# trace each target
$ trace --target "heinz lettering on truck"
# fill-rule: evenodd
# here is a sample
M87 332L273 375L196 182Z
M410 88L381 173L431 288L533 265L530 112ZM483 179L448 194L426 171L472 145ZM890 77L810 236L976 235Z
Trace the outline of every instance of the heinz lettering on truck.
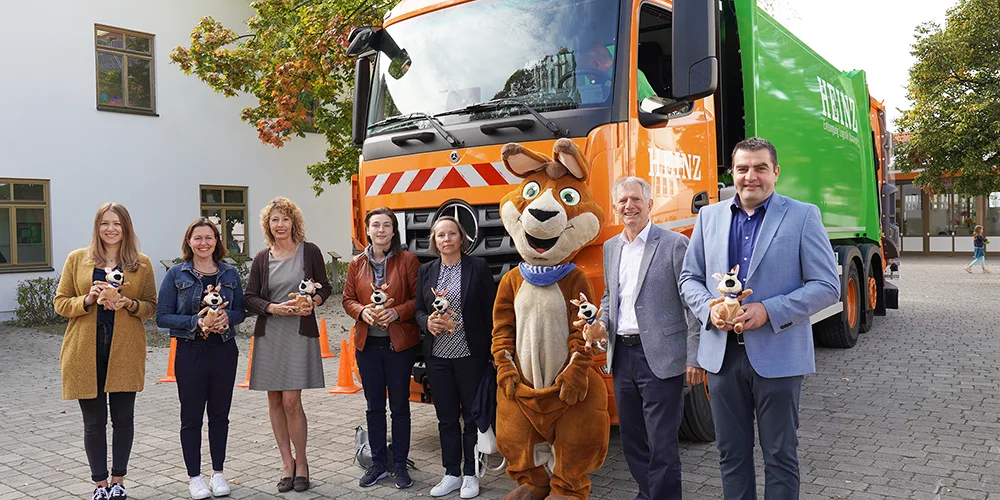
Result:
M573 260L592 282L598 295L603 291L601 243L623 230L611 207L609 187L618 176L631 175L645 178L653 188L653 223L689 236L699 208L731 198L730 156L734 145L748 136L766 137L782 152L780 193L818 206L840 265L842 301L812 317L814 337L819 345L848 348L873 325L874 318L897 306L897 289L885 279L898 269L898 229L895 224L895 189L887 172L892 137L885 127L884 105L869 96L864 72L837 70L749 0L404 0L387 15L383 26L358 28L352 32L348 52L357 58L352 138L362 149L358 175L352 178L353 238L357 249L366 247L363 216L371 208L388 205L399 214L402 240L421 260L431 260L427 241L432 222L444 214L455 216L468 232L471 254L486 258L497 280L521 260L500 220L499 200L520 181L504 170L499 154L504 143L517 142L535 151L550 151L557 138L571 138L593 167L589 185L607 216L600 237ZM714 440L714 430L705 386L687 388L681 435L687 439ZM421 362L414 367L413 400L429 401L432 396ZM602 373L608 386L612 423L617 423L610 375Z

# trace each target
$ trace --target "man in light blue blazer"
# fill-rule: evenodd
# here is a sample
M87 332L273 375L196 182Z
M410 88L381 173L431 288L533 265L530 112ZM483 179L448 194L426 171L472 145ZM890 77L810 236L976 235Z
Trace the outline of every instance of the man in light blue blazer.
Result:
M596 325L599 336L608 335L607 366L612 373L624 456L639 489L638 500L681 500L682 491L678 436L683 410L683 381L688 361L687 340L689 315L679 293L678 280L689 240L683 235L657 226L649 218L652 202L649 184L640 177L622 177L612 186L612 199L616 212L624 225L623 234L608 238L603 247L605 290L600 304L607 316Z
M764 139L750 138L738 143L733 152L733 176L737 191L736 199L701 208L680 275L681 295L703 326L697 341L697 359L687 367L689 384L701 382L706 371L719 452L724 495L725 500L751 500L756 498L754 458L754 422L756 418L764 460L766 500L798 499L800 486L797 439L799 397L803 375L816 372L810 316L840 300L840 284L833 250L817 207L776 194L774 188L780 172L774 146ZM731 321L743 324L743 334L737 334L731 325L720 322L719 305L710 308L708 303L720 295L714 275L729 273L738 263L739 284L753 292L743 301L743 313Z

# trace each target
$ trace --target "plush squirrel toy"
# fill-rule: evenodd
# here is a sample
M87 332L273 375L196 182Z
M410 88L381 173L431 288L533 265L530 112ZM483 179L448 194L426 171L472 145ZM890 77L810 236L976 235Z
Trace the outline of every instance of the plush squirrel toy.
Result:
M123 283L124 277L123 271L117 268L112 268L108 267L104 269L107 281L94 281L93 284L98 285L111 285L100 293L97 300L97 304L102 305L108 303L115 304L121 299L120 289L130 284L128 283Z
M743 332L743 322L733 323L734 319L744 313L740 303L753 293L751 289L743 290L738 276L739 264L726 274L715 273L712 277L720 281L716 289L723 295L714 299L708 303L710 308L720 303L724 305L718 311L721 321L714 324L718 328L722 328L726 325L731 325L735 333L739 334Z
M447 331L449 335L454 332L455 324L458 320L457 314L450 309L450 301L445 297L446 289L438 290L432 287L431 290L436 299L431 303L434 310L429 316L430 321L441 316L450 323Z
M572 324L583 331L585 325L593 325L600 319L603 313L603 309L596 305L589 302L586 296L581 291L579 300L571 299L570 303L578 308L577 316L579 319ZM586 345L585 350L589 351L593 347L605 348L607 344L607 339L605 338L599 340L585 334Z
M388 296L386 291L388 290L389 286L386 282L381 287L377 287L374 282L371 285L373 291L370 297L371 303L365 305L363 309L371 308L374 312L379 313L393 304L394 299ZM387 325L380 325L384 328L387 328Z
M571 300L595 295L589 278L571 261L581 250L597 241L605 216L587 185L591 170L589 162L571 139L563 138L554 142L551 158L512 142L502 147L501 156L507 171L523 181L500 201L500 217L524 263L506 273L499 284L494 309L492 352L497 372L496 447L508 462L507 474L519 485L504 498L510 500L587 499L591 488L590 474L601 467L607 454L609 421L607 389L593 362L594 351L589 350Z
M210 285L205 288L202 303L206 306L198 312L198 316L205 317L206 323L210 325L214 324L220 311L230 304L224 300L221 294L221 287L217 285ZM202 336L208 336L204 332Z
M300 283L298 292L288 294L288 298L295 298L296 302L296 307L300 309L313 305L313 300L312 296L323 286L321 284L316 282L312 279L303 279Z

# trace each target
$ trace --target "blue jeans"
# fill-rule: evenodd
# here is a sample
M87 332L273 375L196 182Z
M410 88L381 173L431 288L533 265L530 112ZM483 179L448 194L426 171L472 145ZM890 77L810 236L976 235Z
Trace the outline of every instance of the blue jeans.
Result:
M387 438L386 409L386 395L388 391L388 401L392 419L393 463L392 471L397 467L405 467L410 445L410 430L409 387L413 366L420 347L415 347L398 353L392 348L389 338L368 336L363 349L355 352L367 403L366 417L373 463L387 466L386 442Z

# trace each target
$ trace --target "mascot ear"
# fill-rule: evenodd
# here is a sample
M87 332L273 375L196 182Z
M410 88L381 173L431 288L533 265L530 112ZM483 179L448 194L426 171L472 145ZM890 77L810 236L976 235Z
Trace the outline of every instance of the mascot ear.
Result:
M588 161L583 156L573 141L567 138L562 138L557 140L553 147L553 155L557 162L563 165L568 171L572 175L579 180L586 181L590 173L590 166Z
M508 143L502 149L501 154L503 162L506 168L517 177L524 178L537 171L544 169L551 159L539 153L530 150L517 143Z
M725 277L723 274L719 273L714 273L713 276L713 278L719 281L721 281L726 278Z

